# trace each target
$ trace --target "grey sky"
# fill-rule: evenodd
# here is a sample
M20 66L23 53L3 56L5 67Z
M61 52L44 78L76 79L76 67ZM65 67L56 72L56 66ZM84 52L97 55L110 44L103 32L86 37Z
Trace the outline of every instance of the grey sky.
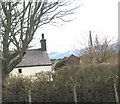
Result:
M45 26L37 30L35 37L35 38L32 43L34 46L35 44L34 48L39 48L40 46L39 40L40 40L42 32L43 33L44 33L47 40L47 46L48 52L62 52L70 50L83 48L84 46L80 45L78 41L79 41L84 44L87 44L88 40L89 29L90 31L91 29L93 37L97 34L101 39L105 36L107 36L109 40L113 38L113 42L115 42L117 40L118 34L118 1L120 0L81 0L77 2L79 2L82 4L83 4L76 12L73 16L74 20L73 21L68 23L64 23L64 25L59 27L57 27L49 25L45 25Z

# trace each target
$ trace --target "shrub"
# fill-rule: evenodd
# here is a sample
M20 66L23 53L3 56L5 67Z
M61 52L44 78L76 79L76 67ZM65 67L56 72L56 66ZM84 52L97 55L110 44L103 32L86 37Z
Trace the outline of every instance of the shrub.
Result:
M57 69L62 67L66 64L65 63L64 61L60 61L55 64L55 68L53 69L57 70Z
M65 66L56 71L53 75L52 73L53 79L53 81L50 81L46 80L46 76L45 78L43 77L45 73L41 73L36 77L38 78L31 83L31 80L27 78L17 77L12 77L7 79L3 84L3 101L6 102L28 102L28 90L30 89L32 93L31 95L32 101L33 102L74 102L73 86L77 87L76 88L76 90L77 98L78 102L115 102L115 96L113 87L113 83L111 79L112 78L118 74L118 66L114 64L99 64L98 67L94 67L93 65L88 65L84 67L81 68L77 66ZM51 76L51 74L50 73L46 73L46 74ZM118 79L115 80L118 81Z
M2 96L3 94L3 102L28 102L28 89L30 88L31 82L30 84L30 79L19 77L13 77L9 78L8 77L5 81L4 79L3 88L2 90L3 92Z

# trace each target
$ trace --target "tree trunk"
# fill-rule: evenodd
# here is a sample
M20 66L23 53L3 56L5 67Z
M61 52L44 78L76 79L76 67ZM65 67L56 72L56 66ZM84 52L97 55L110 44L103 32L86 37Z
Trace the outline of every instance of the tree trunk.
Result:
M8 74L9 62L8 63L9 59L8 61L9 53L8 40L8 36L9 32L6 32L5 36L3 38L3 53L2 53L4 60L2 60L2 69L3 75L4 75Z

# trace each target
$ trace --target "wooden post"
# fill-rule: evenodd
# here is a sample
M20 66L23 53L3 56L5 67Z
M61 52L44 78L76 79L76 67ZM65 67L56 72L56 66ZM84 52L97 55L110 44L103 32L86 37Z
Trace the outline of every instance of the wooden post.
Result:
M116 103L119 104L119 101L117 89L115 82L113 82L114 89L115 95Z
M73 90L74 96L74 100L75 104L77 104L77 96L76 91L76 87L74 85Z
M31 90L29 88L28 95L29 104L31 104L32 100L31 95Z

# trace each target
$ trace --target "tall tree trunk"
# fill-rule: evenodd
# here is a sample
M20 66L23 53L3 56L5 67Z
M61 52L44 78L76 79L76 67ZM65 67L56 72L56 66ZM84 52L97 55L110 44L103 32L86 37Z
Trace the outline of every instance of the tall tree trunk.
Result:
M2 73L3 71L3 76L6 75L8 75L9 71L9 41L8 41L10 36L9 36L11 32L11 2L8 2L8 8L10 9L6 10L6 21L7 19L6 24L8 26L6 26L3 38L3 56L4 60L2 62L2 71L3 69Z
M8 39L8 34L6 34L6 35L3 39L3 54L2 52L4 59L2 62L2 68L3 72L2 70L4 76L5 75L8 73L9 64L8 60L9 61L8 59L9 55L9 49L8 45L8 41L7 37ZM7 33L8 33L8 32L7 31Z

